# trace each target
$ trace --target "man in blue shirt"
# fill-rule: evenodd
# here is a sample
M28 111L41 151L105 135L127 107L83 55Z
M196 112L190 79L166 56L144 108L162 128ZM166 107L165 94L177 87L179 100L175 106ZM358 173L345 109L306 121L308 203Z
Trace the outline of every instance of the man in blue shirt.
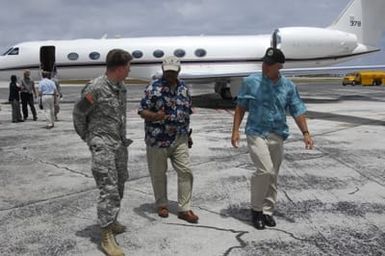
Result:
M138 112L145 121L145 137L148 166L154 191L155 203L158 209L158 215L164 218L168 217L167 178L166 174L167 168L167 160L169 157L178 177L178 218L185 220L191 223L198 223L198 217L190 208L192 193L193 175L189 166L190 164L188 146L189 148L189 128L192 103L190 93L188 88L183 81L178 79L178 75L180 71L180 63L179 59L173 56L165 57L162 65L163 75L160 79L154 81L145 89L145 95L141 100Z
M289 131L286 119L286 110L294 118L297 125L304 137L305 149L313 149L313 141L308 129L305 117L306 108L298 93L296 86L279 72L285 61L285 57L281 50L274 48L268 48L264 57L263 56L262 74L254 74L244 79L237 100L237 105L235 110L231 142L235 148L239 148L240 135L239 128L246 111L249 111L245 130L249 150L251 158L257 169L251 178L251 197L252 217L253 225L258 229L263 229L267 226L274 227L276 223L272 215L275 207L277 194L277 178L279 170L283 157L283 142L289 136Z
M39 92L41 103L43 107L46 118L48 122L47 128L50 129L54 127L54 105L56 104L57 98L57 89L55 83L51 80L50 79L50 72L44 71L43 70L42 75L43 79L39 82Z

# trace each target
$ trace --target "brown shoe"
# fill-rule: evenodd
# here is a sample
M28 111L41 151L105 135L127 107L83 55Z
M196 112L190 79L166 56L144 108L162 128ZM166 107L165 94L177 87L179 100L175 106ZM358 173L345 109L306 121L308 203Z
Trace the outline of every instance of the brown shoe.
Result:
M199 216L198 218L197 214L196 216L193 211L189 210L190 211L186 211L180 212L178 214L178 218L186 221L190 223L198 223Z
M163 218L167 218L169 216L169 212L167 208L168 207L159 207L158 210L158 216L162 217Z

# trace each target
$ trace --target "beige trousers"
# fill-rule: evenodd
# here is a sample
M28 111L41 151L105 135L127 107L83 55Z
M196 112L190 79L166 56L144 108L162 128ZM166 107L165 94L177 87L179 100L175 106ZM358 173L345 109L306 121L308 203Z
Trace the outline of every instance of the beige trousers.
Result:
M283 139L277 135L272 133L265 138L249 135L247 135L247 140L250 156L257 169L251 178L251 206L254 211L263 211L265 214L272 215L275 207L277 195L277 178L283 155Z
M148 166L152 182L155 200L157 207L163 206L167 206L168 202L167 191L167 160L169 157L173 167L177 173L178 187L178 211L186 211L190 210L192 193L193 177L190 167L189 168L190 163L188 145L187 143L188 139L187 135L185 136L178 136L173 144L167 148L160 148L147 146L146 150L147 152L147 156Z
M43 95L42 98L42 103L45 116L49 126L52 125L54 125L54 104L55 100L54 99L54 95Z

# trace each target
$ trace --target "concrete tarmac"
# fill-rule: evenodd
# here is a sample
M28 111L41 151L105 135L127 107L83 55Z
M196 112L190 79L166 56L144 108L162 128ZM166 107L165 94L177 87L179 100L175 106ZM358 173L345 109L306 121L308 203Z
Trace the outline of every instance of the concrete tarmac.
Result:
M250 222L250 177L255 169L249 157L243 132L240 150L232 148L230 141L234 104L230 101L224 101L212 93L212 88L201 86L193 87L194 112L192 122L194 145L190 152L194 176L193 209L200 217L199 224L190 224L177 218L176 203L177 194L176 175L170 164L168 174L168 186L171 214L167 219L159 218L154 208L152 188L146 165L143 122L136 113L136 107L143 91L143 85L130 85L127 114L127 136L134 141L129 150L129 167L130 179L127 183L119 219L128 226L127 232L117 236L117 240L127 255L192 255L196 256L231 255L385 255L385 87L343 87L339 84L331 82L322 84L299 84L298 87L308 107L309 126L317 147L313 151L305 150L301 135L291 117L288 118L292 136L285 142L285 156L279 176L278 201L275 213L277 227L257 231ZM73 128L71 114L75 98L79 95L81 86L63 86L64 98L58 120L53 129L47 131L43 113L39 110L37 122L30 119L23 123L11 123L10 104L1 104L0 119L0 255L103 255L98 246L100 238L96 218L96 202L98 194L90 169L90 154L87 147L76 134ZM8 96L7 85L0 89L0 102L6 101Z

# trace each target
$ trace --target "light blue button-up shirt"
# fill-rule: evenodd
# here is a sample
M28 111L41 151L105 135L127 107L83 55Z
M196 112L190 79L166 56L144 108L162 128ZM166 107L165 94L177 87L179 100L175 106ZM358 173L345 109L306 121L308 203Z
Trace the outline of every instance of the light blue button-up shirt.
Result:
M54 95L57 91L55 83L51 80L46 78L43 78L39 83L39 90L42 94L43 95Z
M286 110L294 117L300 116L306 112L306 108L298 93L296 86L289 80L283 76L275 83L265 76L261 74L253 74L244 79L237 99L237 104L248 111L249 113L246 125L245 132L248 135L255 135L265 137L270 133L274 133L281 136L285 140L289 135L289 130L286 118Z

